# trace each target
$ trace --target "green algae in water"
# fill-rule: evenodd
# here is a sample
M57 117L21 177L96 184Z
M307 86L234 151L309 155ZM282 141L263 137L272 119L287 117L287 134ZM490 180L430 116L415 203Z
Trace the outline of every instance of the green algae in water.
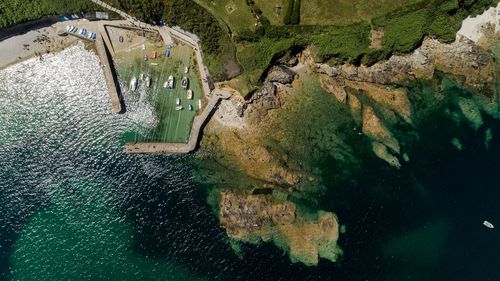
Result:
M71 188L60 186L54 186L55 190L50 205L36 214L22 231L15 245L15 249L11 258L13 280L173 280L202 280L192 276L187 272L167 262L155 260L135 254L131 248L134 237L134 232L130 224L113 210L110 195L99 186L77 182ZM73 191L68 194L69 189Z

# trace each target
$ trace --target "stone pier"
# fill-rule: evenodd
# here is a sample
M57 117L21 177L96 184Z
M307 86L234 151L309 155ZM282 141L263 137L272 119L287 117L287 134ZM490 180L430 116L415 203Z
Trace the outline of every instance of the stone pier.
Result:
M98 37L96 41L96 47L99 58L102 65L107 87L111 102L114 113L123 113L124 111L122 104L121 96L115 71L114 72L114 67L111 54L104 37L108 35L101 32Z

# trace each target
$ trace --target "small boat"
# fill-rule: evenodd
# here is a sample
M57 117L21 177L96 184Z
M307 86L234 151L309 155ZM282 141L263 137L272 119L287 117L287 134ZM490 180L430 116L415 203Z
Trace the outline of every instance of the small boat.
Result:
M165 57L168 57L166 58L170 57L171 52L169 51L171 50L166 50L165 55Z
M130 82L130 91L135 91L137 87L137 81L136 77L133 77Z
M178 111L183 109L183 106L179 105L180 106L177 106L174 108Z
M495 226L491 223L485 220L483 223L483 225L491 229L495 228L493 227Z
M144 80L144 75L145 74L141 73L139 79L140 81Z
M201 99L199 99L198 102L198 108L201 109L202 105Z
M157 52L155 51L153 51L151 55L152 58L155 59L157 58Z
M189 67L187 66L185 66L184 71L185 74L187 74L189 70Z
M191 89L190 88L187 92L187 99L191 100L192 98L193 100L193 93Z
M175 79L173 75L170 75L168 78L167 83L167 87L165 88L168 88L173 89L174 87Z
M167 88L168 85L168 81L165 81L163 85L164 88Z
M181 103L181 102L180 98L176 98L176 104L178 107Z
M148 75L145 79L145 83L146 87L148 87L149 89L151 81L151 80L149 76Z
M153 66L158 66L158 63L156 63L152 62L152 63L149 64Z
M146 48L145 44L142 44L142 50L145 50Z
M145 62L146 60L147 62L148 58L147 53L146 55L145 53L143 57Z
M189 111L192 111L193 109L192 105L190 103L188 106Z
M187 89L189 85L189 79L187 77L183 77L181 85L184 89Z

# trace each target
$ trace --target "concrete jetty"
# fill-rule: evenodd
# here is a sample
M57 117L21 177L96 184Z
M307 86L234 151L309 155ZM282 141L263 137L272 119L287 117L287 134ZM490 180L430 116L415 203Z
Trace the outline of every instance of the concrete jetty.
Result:
M200 133L207 121L209 116L220 101L221 97L213 97L204 109L202 113L194 118L190 134L188 143L169 143L147 142L139 142L135 143L131 142L125 144L124 151L127 153L140 153L155 154L159 153L164 154L173 154L188 153L194 151L197 147L199 140Z
M108 35L100 33L96 41L96 47L98 55L102 65L109 96L112 104L113 111L116 113L122 113L123 111L121 96L117 82L116 74L114 71L114 66L112 60L111 54L103 37Z
M93 2L122 16L131 26L127 26L123 24L119 26L123 28L140 28L146 31L154 31L159 33L163 39L164 43L170 43L174 39L183 43L191 47L194 51L201 79L202 91L205 97L208 101L201 114L194 117L188 141L187 143L170 143L148 142L130 142L125 144L124 149L125 153L168 154L173 154L188 153L194 151L198 145L201 132L204 126L210 118L211 114L216 108L221 99L228 99L231 94L218 89L213 92L209 85L208 71L204 65L200 47L196 38L194 38L182 32L166 26L160 27L141 22L126 13L111 6L99 0L90 0ZM100 48L106 49L106 41L101 36L109 36L104 27L101 33ZM116 106L121 105L115 91L110 91L110 96L112 96L113 108L115 108L115 103L118 102ZM105 71L107 84L109 79L108 89L114 82L113 76ZM107 66L111 61L111 55L105 57L108 59Z

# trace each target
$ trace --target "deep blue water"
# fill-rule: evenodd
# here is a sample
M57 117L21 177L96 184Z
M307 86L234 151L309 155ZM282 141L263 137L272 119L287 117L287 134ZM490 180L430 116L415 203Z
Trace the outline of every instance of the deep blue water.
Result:
M498 231L485 228L481 222L486 219L500 226L500 137L500 123L487 117L484 126L476 132L465 124L457 125L442 113L429 116L418 124L419 140L406 146L412 159L398 171L388 167L380 160L367 155L361 172L341 183L335 180L335 170L327 165L322 167L328 192L319 199L321 208L336 213L347 230L339 242L345 253L338 263L323 261L315 268L291 263L285 253L270 244L243 246L243 260L233 253L217 220L206 201L206 187L194 183L189 157L147 156L125 155L119 140L133 125L134 116L115 115L111 112L103 78L89 82L88 77L100 77L97 59L81 49L70 49L55 57L48 58L42 63L31 61L0 72L0 262L0 280L346 280L500 280L496 267L500 262L500 238ZM484 144L484 129L492 128L493 140L487 150ZM461 152L449 143L452 136L459 137L464 147ZM76 73L70 64L78 64L81 72Z

